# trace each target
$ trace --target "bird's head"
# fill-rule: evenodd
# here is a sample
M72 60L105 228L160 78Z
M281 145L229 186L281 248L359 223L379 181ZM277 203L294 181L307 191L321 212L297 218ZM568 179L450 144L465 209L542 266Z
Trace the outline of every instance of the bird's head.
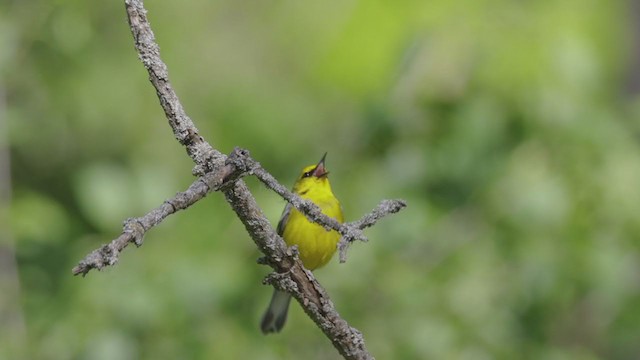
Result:
M313 189L323 189L327 187L330 187L328 177L329 172L325 169L325 159L327 154L325 154L317 164L307 166L303 169L294 186L293 191L299 195L304 195Z

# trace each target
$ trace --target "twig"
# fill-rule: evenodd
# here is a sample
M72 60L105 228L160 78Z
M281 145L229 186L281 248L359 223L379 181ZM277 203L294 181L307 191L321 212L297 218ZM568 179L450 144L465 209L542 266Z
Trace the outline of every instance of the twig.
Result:
M281 196L307 217L311 221L320 224L329 230L332 229L337 231L342 235L338 247L340 255L340 262L344 263L346 260L346 252L350 244L357 240L364 241L368 241L362 230L373 225L380 219L389 214L396 213L406 206L406 201L397 199L393 200L384 200L371 212L363 216L360 220L342 224L321 212L321 209L315 204L309 200L303 199L296 194L290 191L282 185L256 161L250 157L249 152L245 150L237 155L237 161L244 164L261 182Z
M224 167L221 171L206 174L192 183L187 190L176 194L173 198L168 200L142 217L125 219L123 227L123 231L119 237L88 254L72 271L75 276L80 274L84 276L92 269L100 269L117 263L121 251L131 243L139 247L143 242L143 238L146 232L163 221L168 216L180 210L184 210L203 198L209 193L220 189L237 178L242 173L233 171L233 167Z
M356 221L344 224L345 228L352 229L354 228L362 230L372 226L383 217L389 214L397 213L405 207L407 206L405 200L395 199L393 200L382 200L380 204L369 213L365 215L360 219ZM346 262L346 252L351 243L356 239L352 237L343 236L338 243L339 257L341 263Z
M352 239L367 241L366 237L362 232L357 229L351 229L338 222L337 220L322 213L319 207L311 201L301 198L278 183L276 179L264 169L259 166L252 171L256 177L267 186L285 199L306 216L309 220L322 225L328 230L333 229Z

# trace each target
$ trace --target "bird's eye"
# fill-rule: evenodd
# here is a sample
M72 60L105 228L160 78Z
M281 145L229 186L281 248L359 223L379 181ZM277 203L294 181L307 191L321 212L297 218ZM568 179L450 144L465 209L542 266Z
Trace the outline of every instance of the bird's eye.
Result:
M304 178L309 177L311 176L313 171L307 171L309 172L305 172L302 177Z

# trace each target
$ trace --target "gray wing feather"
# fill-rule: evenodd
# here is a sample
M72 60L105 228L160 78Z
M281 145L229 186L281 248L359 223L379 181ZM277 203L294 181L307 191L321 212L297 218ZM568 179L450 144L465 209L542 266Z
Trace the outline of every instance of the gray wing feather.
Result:
M282 214L277 226L277 233L279 236L283 236L284 230L288 220L292 207L291 203L287 203Z

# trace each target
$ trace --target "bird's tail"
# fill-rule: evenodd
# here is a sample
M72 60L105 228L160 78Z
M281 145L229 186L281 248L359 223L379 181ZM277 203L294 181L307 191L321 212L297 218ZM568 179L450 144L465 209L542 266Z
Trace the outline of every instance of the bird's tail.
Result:
M289 293L277 290L274 291L271 301L267 310L263 316L261 323L261 329L264 334L279 332L283 327L286 321L291 296Z

